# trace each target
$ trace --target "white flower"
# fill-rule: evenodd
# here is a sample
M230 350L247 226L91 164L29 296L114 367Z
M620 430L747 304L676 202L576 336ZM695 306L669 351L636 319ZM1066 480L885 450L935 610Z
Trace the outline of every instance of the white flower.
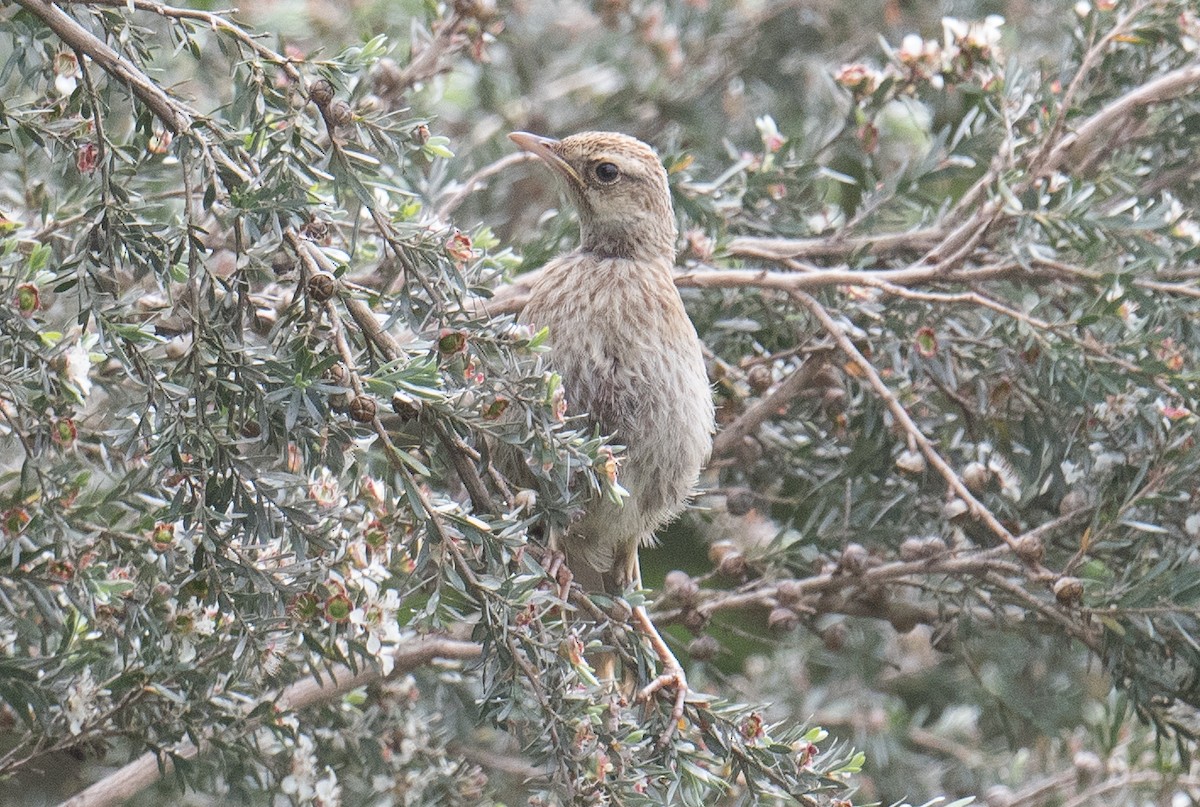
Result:
M1126 463L1126 457L1122 452L1106 451L1100 443L1093 443L1089 445L1089 450L1092 454L1094 459L1093 470L1096 473L1102 473Z
M1020 480L1013 466L1003 457L999 455L992 455L987 461L987 469L993 473L995 479L999 482L1001 494L1013 501L1019 501L1021 497L1021 491Z
M77 59L72 53L65 52L57 55L54 60L55 79L54 84L55 90L61 97L68 97L75 91L78 85L78 79L83 75Z
M1080 0L1074 4L1074 12L1081 18L1085 18L1092 12L1092 7L1090 3L1085 0Z
M303 803L310 803L315 795L317 782L316 769L318 763L315 752L315 746L309 735L301 734L298 738L292 756L290 773L281 782L280 788L284 794L294 796L296 801Z
M367 634L366 649L377 659L385 676L390 675L394 667L394 655L395 647L402 639L397 615L401 604L399 593L394 589L385 589L380 597L376 586L372 586L363 605L353 610L349 618L351 623Z
M326 776L316 782L314 788L314 804L318 807L336 807L340 804L341 788L338 783L336 773L331 767L326 766Z
M322 467L314 475L311 481L309 490L311 498L321 507L328 509L344 507L346 503L346 499L342 494L337 478L328 467Z
M102 713L108 706L109 691L99 687L93 679L90 668L85 668L81 676L68 687L65 709L71 735L79 735L88 721Z
M1080 480L1084 477L1082 466L1069 460L1065 460L1060 463L1060 467L1064 480L1068 485L1072 485Z
M1200 225L1193 219L1182 218L1176 221L1172 229L1172 235L1182 239L1188 240L1194 245L1200 244Z
M769 114L756 119L755 123L759 131L764 147L768 152L773 153L779 151L783 146L785 139L778 129L777 125L773 118Z
M1193 513L1185 520L1184 527L1188 535L1194 539L1200 536L1200 513Z
M952 49L966 48L989 56L999 44L1002 33L1001 29L1005 21L1003 17L998 15L990 15L982 22L974 22L968 23L952 17L945 17L942 21L943 27L944 45L947 50Z
M92 388L92 383L89 377L91 365L91 359L87 348L81 339L70 347L64 355L64 366L63 373L66 382L79 396L81 400L86 399Z

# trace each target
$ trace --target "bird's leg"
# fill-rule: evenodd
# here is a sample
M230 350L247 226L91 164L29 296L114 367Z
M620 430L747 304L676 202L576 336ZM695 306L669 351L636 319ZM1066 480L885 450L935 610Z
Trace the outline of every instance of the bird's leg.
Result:
M558 586L558 594L560 599L565 601L569 596L573 575L566 563L566 557L559 545L559 532L551 527L548 543L548 549L543 565L549 578L555 581Z
M689 690L685 672L654 624L644 606L639 605L633 609L633 620L640 630L645 634L662 665L662 672L639 692L636 699L647 703L659 690L669 687L675 689L675 697L670 724L660 741L665 745L672 735L683 717L685 703ZM632 555L630 575L637 588L642 586L638 553L635 549Z

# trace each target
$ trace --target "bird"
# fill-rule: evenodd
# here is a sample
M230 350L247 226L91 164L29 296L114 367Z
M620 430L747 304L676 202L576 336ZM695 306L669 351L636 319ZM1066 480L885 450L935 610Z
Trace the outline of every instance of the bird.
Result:
M551 539L551 549L561 555L574 580L586 591L619 596L629 587L642 588L638 547L652 543L656 532L685 508L711 450L715 410L700 340L673 280L677 233L667 174L653 148L628 134L597 131L574 134L560 140L520 131L508 135L517 146L541 159L560 178L579 216L580 242L578 248L549 260L532 286L518 321L536 330L547 329L548 363L561 378L568 411L626 448L618 468L618 481L627 493L621 502L596 494L586 503L583 515ZM646 702L663 687L676 690L672 726L681 719L688 690L685 673L642 606L631 615L660 660L662 673L640 690L637 697Z

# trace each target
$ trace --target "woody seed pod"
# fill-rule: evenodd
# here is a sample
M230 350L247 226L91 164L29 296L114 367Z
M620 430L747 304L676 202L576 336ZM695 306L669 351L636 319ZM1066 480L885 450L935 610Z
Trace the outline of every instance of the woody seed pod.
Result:
M333 275L327 272L318 272L309 279L307 286L308 295L315 303L325 303L333 297L337 288L337 280Z
M309 88L309 98L320 107L327 107L334 97L334 89L332 83L325 79L318 79L311 84Z
M375 417L377 409L375 401L371 397L364 395L358 395L350 401L348 410L351 418L355 421L361 423L370 423Z
M1083 584L1080 579L1073 577L1061 577L1053 584L1053 592L1059 604L1065 606L1072 606L1076 605L1081 601L1083 593Z
M337 100L329 106L328 119L331 124L335 126L344 126L352 122L354 116L353 111L349 103L344 100Z
M686 572L679 570L672 570L665 576L663 588L664 598L682 605L687 605L694 602L696 597L699 593L699 586L693 578Z
M1041 538L1036 535L1022 535L1016 540L1014 548L1017 555L1024 561L1029 564L1037 564L1044 558L1044 544Z
M747 514L754 507L755 499L753 492L745 488L739 488L732 491L727 495L726 502L726 509L731 515L740 516Z
M747 374L747 381L750 387L756 394L761 395L771 388L773 381L773 374L769 366L758 364L750 368Z

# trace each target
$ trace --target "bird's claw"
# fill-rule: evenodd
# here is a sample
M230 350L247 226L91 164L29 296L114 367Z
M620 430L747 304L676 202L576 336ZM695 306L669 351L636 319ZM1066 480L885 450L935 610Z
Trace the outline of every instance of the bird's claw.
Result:
M572 573L566 563L566 558L564 553L558 550L552 549L547 552L544 568L548 577L556 582L560 599L565 601L569 596L571 584L574 578Z
M637 700L641 702L649 702L661 690L669 688L675 690L675 698L668 727L660 739L660 744L666 745L677 729L683 717L686 699L690 691L684 671L677 663L664 666L663 672L638 692Z

